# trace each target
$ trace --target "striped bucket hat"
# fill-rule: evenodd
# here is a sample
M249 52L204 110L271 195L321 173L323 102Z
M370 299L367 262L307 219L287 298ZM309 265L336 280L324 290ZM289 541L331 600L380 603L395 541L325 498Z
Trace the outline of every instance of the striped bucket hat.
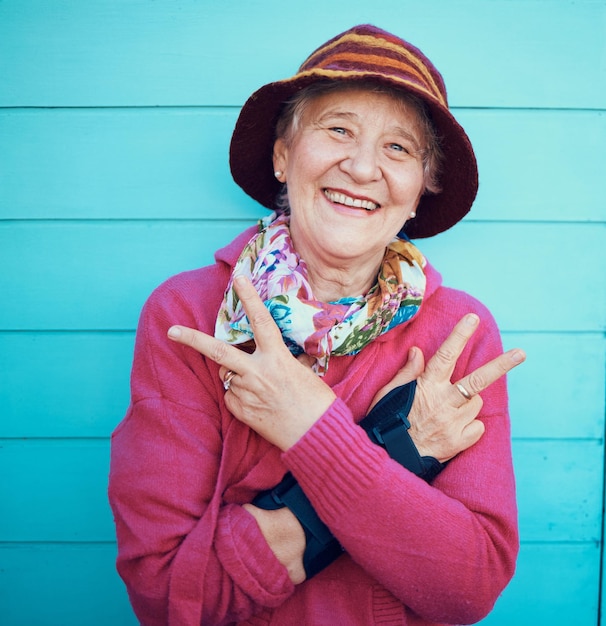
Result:
M408 92L420 98L425 104L438 136L443 156L439 179L441 193L422 195L415 218L406 222L404 232L411 238L429 237L447 230L467 214L477 193L478 179L476 160L471 144L465 132L448 109L446 90L442 77L430 61L414 46L391 34L371 25L361 25L348 30L325 43L309 56L293 77L265 85L253 94L243 106L232 137L230 149L230 165L234 180L246 193L266 207L273 210L281 185L273 175L272 158L276 124L285 103L304 87L319 81L339 81L353 83L357 81L371 81Z

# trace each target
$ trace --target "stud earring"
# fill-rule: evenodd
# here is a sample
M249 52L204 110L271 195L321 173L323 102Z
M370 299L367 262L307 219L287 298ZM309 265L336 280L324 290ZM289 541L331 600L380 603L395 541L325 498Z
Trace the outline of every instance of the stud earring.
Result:
M279 170L277 170L274 172L274 176L278 179L283 175L283 172Z
M416 217L416 213L415 211L411 211L410 215L409 216L410 219L414 219Z

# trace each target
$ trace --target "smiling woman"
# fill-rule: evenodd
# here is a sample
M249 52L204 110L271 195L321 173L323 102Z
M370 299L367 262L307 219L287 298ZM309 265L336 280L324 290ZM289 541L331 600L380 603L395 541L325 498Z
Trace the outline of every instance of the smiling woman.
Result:
M424 189L423 166L420 150L425 141L420 131L420 123L415 112L390 96L357 89L349 89L315 97L306 108L298 130L288 142L279 136L274 147L273 165L280 174L279 181L287 184L290 213L290 231L294 247L305 261L317 299L329 302L347 296L366 293L373 285L387 245L393 240L414 212Z
M526 358L520 349L502 353L499 333L489 312L471 296L442 286L440 275L408 237L428 237L452 227L470 210L477 188L476 159L466 134L449 112L442 77L420 50L389 33L365 24L340 34L311 54L294 77L261 87L244 105L232 137L230 160L235 182L273 212L216 254L216 264L171 278L145 304L138 331L129 412L113 434L110 490L119 546L118 567L139 620L145 625L178 624L404 624L471 623L487 614L513 574L519 546L504 374Z
M409 93L365 80L361 80L354 83L339 82L324 80L309 85L294 95L284 106L276 125L276 136L283 138L287 145L299 129L302 117L309 104L316 96L329 94L336 91L342 92L353 89L361 90L373 94L383 94L391 96L397 108L402 111L411 110L416 114L420 132L425 140L425 146L415 146L416 150L422 155L425 181L425 188L428 193L436 193L440 191L438 176L442 155L434 127L429 117L428 112L421 99ZM282 195L278 196L278 205L284 208L288 206L285 187Z

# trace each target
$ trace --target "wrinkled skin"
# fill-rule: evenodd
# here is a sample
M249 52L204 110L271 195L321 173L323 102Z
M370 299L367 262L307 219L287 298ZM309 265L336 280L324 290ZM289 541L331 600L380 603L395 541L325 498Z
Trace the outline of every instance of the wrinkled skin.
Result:
M295 444L318 420L336 398L332 390L312 371L306 358L294 358L284 344L279 330L249 280L241 277L234 280L234 284L251 324L255 337L256 349L252 355L194 329L176 326L168 330L170 339L191 347L221 365L220 374L224 379L229 370L235 372L225 396L226 406L234 416L283 451ZM477 315L469 314L457 323L449 336L427 363L420 349L412 348L407 362L390 383L378 391L372 405L392 389L416 378L417 388L409 419L411 423L410 434L421 455L431 455L443 462L452 458L478 441L484 432L484 425L477 417L482 407L481 391L525 359L524 353L519 348L508 351L454 383L450 379L459 356L480 322ZM249 504L244 506L255 518L276 556L287 568L293 581L296 585L306 579L303 564L305 538L302 528L288 508L268 512ZM472 397L468 401L457 387L457 383L463 386Z

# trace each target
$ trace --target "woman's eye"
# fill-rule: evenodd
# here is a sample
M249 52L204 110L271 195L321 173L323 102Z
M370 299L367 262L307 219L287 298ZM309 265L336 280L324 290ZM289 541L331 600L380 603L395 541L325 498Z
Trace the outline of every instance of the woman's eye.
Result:
M390 149L395 150L393 151L401 152L409 154L410 152L408 149L400 144L394 143L390 143L392 144L389 144Z
M346 135L347 133L346 129L342 127L332 127L330 130L340 135Z

